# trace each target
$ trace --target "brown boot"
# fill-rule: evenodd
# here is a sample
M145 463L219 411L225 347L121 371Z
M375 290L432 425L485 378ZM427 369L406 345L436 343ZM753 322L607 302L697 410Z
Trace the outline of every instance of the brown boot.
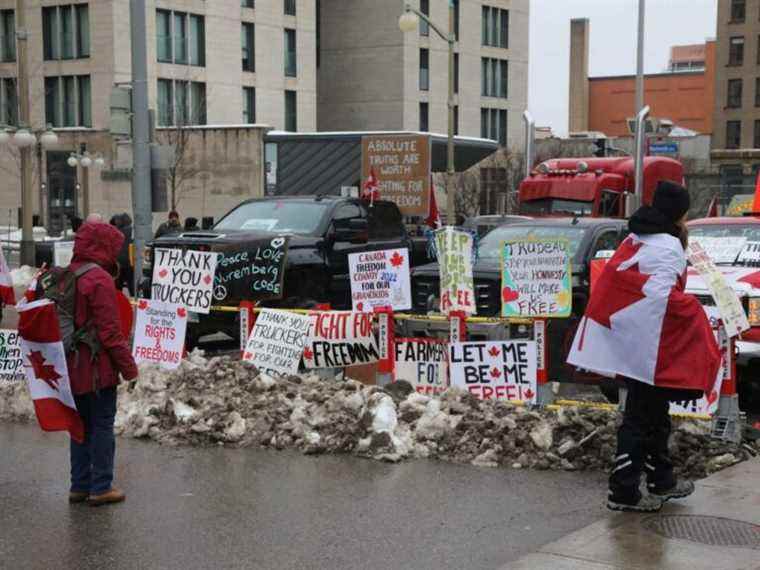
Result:
M88 502L91 506L98 506L115 503L123 502L126 497L125 493L115 488L110 489L110 490L100 494L94 495L89 495Z
M69 493L69 503L73 504L85 502L89 496L89 492L81 492L73 491Z

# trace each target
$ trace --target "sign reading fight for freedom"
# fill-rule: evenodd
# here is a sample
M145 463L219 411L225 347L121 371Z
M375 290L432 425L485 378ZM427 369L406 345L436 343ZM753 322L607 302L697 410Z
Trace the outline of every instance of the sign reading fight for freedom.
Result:
M468 314L474 314L476 310L473 280L473 262L472 258L473 246L473 239L470 233L456 230L449 226L435 233L435 241L440 277L440 311L444 314L449 314L456 311L462 311Z
M430 395L440 394L448 388L448 344L444 341L429 339L402 339L397 342L395 348L395 380L404 380L410 383L417 392Z
M372 330L373 314L365 313L341 311L329 311L311 315L312 323L310 337L303 352L304 363L307 368L331 368L367 364L378 361L380 356Z
M411 309L411 292L409 266L409 253L407 248L353 254L349 255L349 267L351 283L352 306L354 311L365 312L371 312L375 306L381 307L390 306L394 311Z
M427 217L429 210L430 182L430 141L428 135L370 135L362 137L362 181L366 181L372 173L377 178L380 198L394 202L404 215Z
M23 358L19 342L20 338L17 330L0 329L0 383L9 382L21 381L25 379L25 372L23 366Z
M253 364L260 370L284 374L296 374L306 345L310 328L313 320L308 316L280 310L262 309L257 318L244 351L243 359Z
M184 251L176 249L166 249L156 248L154 252L154 263L152 287L152 299L158 301L179 305L198 313L208 314L212 305L214 278L217 262L218 254L214 252Z
M455 343L450 344L450 371L451 385L463 388L481 399L514 400L535 403L537 392L537 359L535 342L531 341L515 340L517 341L498 341Z
M166 369L174 369L178 367L181 361L183 354L187 322L187 309L179 305L150 300L141 299L137 306L135 331L133 345L133 356L136 362L148 362L157 364Z
M221 304L228 298L243 299L253 301L282 298L284 291L284 273L289 241L289 237L282 237L246 240L246 250L240 250L238 245L221 248L214 283L214 301Z
M544 238L538 239L512 240L504 243L502 255L502 317L568 317L571 312L572 288L572 276L569 243L567 239L559 238Z

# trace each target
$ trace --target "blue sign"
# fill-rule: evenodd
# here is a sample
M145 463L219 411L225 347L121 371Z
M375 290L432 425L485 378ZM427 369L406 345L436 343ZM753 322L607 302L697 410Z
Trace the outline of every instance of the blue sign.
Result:
M658 143L650 143L649 148L650 154L669 154L674 155L678 154L679 147L677 142L660 142Z

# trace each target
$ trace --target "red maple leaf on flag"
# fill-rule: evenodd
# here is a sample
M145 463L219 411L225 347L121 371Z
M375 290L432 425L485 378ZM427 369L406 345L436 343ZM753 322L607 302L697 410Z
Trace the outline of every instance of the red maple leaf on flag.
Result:
M402 256L397 252L396 251L390 259L392 266L396 267L400 267L401 265L404 261L404 257Z
M495 367L490 371L490 375L495 379L500 377L502 375L501 374L500 370L496 367Z
M493 346L488 352L490 355L491 356L495 358L499 356L500 352L500 350L495 346Z
M306 347L304 350L303 355L304 359L309 360L313 360L314 356L313 352L310 348Z
M529 388L524 392L525 397L530 400L531 399L533 398L534 394L533 390Z
M34 371L35 377L49 385L51 389L58 391L58 381L61 377L56 371L53 365L45 363L45 358L41 351L31 351L28 356L29 361Z

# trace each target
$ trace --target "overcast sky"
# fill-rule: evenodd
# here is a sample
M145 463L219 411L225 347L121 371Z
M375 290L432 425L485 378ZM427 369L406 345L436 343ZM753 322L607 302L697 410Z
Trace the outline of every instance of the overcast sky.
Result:
M551 126L556 134L566 134L568 117L569 32L571 18L590 18L590 47L589 76L634 74L636 66L637 0L530 0L530 54L529 109L534 115L537 126ZM646 19L644 73L660 72L666 69L671 45L699 43L716 36L717 0L646 0Z

